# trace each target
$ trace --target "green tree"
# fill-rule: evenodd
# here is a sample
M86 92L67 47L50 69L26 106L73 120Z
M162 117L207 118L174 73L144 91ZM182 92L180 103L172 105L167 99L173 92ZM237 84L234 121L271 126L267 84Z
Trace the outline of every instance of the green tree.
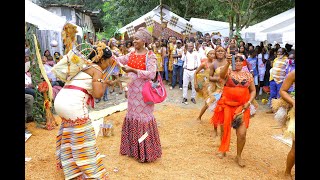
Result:
M44 104L44 99L42 93L38 91L37 86L40 82L43 82L42 76L36 56L36 52L35 47L33 34L36 34L36 28L34 25L27 23L26 26L26 34L25 32L26 41L28 41L30 46L29 48L30 52L30 62L31 66L30 69L32 84L35 90L34 104L32 112L33 116L38 127L44 128L44 126L46 122Z
M228 10L224 14L228 19L230 26L230 36L234 35L232 34L235 29L237 34L243 28L248 26L262 21L273 16L292 8L296 5L294 0L218 0L222 5L220 9L224 8Z
M84 9L93 10L100 10L99 18L104 28L104 32L99 32L99 36L108 38L113 37L118 30L119 29L147 13L160 4L160 1L165 5L173 12L189 21L191 17L228 22L230 23L230 36L232 36L235 29L237 34L242 28L255 24L294 7L295 5L295 0L180 0L110 0L39 0L42 5L47 4L61 4L80 5Z

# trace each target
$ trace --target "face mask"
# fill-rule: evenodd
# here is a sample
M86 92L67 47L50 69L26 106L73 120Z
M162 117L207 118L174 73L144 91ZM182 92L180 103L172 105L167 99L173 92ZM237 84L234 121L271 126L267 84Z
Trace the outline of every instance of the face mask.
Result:
M295 65L295 59L289 59L289 65Z

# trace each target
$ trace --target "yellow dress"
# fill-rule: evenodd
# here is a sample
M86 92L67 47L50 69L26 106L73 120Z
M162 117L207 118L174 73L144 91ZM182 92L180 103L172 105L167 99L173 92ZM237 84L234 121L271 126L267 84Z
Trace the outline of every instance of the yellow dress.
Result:
M168 70L171 71L173 70L173 63L174 59L173 56L176 52L176 45L175 45L171 43L169 43L169 59L168 66Z
M154 52L156 56L157 62L157 71L164 71L163 66L163 59L161 53L161 47L158 51L155 47L154 49Z

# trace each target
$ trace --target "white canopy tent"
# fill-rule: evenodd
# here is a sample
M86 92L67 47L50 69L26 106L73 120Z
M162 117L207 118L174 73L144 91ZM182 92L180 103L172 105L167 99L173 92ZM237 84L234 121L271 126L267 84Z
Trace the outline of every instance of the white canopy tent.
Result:
M220 32L220 34L224 37L228 37L229 35L229 23L227 22L217 21L205 19L195 18L191 18L190 21L191 24L197 29L204 34L207 33L211 34L213 32Z
M191 24L191 23L183 18L172 12L164 7L162 8L163 20L168 22L167 27L168 28L180 34L186 29L186 25L187 23ZM126 32L128 27L132 26L134 27L139 25L145 22L145 18L149 17L149 15L152 19L153 20L158 23L161 24L160 17L160 6L157 6L152 10L139 18L130 23L123 27L118 30L119 33L124 33ZM172 17L174 17L178 18L178 20L176 26L171 25L170 22L170 21ZM193 26L191 29L191 33L193 33L197 31Z
M282 47L285 43L289 43L293 45L295 44L295 8L293 8L289 10L279 14L266 20L249 27L241 31L242 37L246 42L251 42L252 44L256 44L260 42L260 41L264 41L266 40L270 43L279 43Z
M32 24L36 25L39 29L40 30L51 30L61 32L63 28L63 27L67 21L66 19L55 14L35 4L28 0L25 0L25 21ZM82 28L72 23L70 23L76 26L77 26L78 35L82 36Z
M63 45L61 37L61 33L63 29L63 26L67 23L66 19L55 14L35 4L28 0L25 0L25 22L35 25L40 31L41 32L37 33L38 38L41 38L40 45L42 51L44 52L44 50L48 49L52 56L55 51L60 52L61 55L62 53ZM77 26L77 31L78 31L76 35L83 36L83 32L81 27L78 26L73 23L70 23L76 26ZM51 47L50 42L55 39L58 43L58 47Z

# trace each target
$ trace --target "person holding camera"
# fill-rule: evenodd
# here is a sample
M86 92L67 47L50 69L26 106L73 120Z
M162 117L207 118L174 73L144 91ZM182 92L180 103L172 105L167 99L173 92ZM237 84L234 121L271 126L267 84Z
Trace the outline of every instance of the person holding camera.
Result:
M62 57L59 52L54 52L54 59L56 65L62 58Z

